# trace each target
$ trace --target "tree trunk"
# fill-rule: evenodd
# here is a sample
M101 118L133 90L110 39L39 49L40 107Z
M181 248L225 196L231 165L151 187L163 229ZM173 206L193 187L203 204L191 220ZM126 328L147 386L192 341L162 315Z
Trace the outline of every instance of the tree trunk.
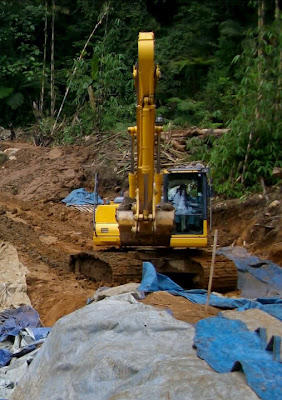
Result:
M278 21L279 19L280 13L279 0L275 0L275 20Z
M44 40L43 59L42 73L41 88L41 92L40 99L39 110L42 117L44 103L45 86L46 62L47 45L47 41L48 33L47 35L48 21L48 15L47 17L48 9L48 2L49 1L45 0L45 14L44 33Z
M259 0L258 3L258 49L257 53L258 59L258 92L257 101L256 112L255 112L257 121L260 117L259 104L261 100L262 95L261 93L261 89L263 82L262 60L263 54L263 49L262 51L263 45L263 39L264 31L263 33L264 25L264 19L265 7L264 0Z
M261 97L262 99L261 88L263 83L262 62L263 52L262 48L263 48L262 43L263 39L264 17L265 7L264 0L258 0L258 31L257 54L258 60L257 69L257 75L258 73L257 82L257 101L255 109L255 118L256 122L254 128L250 131L248 143L245 155L241 177L241 182L243 185L245 178L245 174L247 169L248 161L253 139L256 134L256 128L258 124L257 121L261 118L260 107Z
M54 48L55 36L54 32L55 22L55 0L52 0L52 24L51 28L52 32L51 41L51 106L50 111L51 117L54 117L55 107L55 99L54 80Z
M95 111L96 107L95 97L94 92L92 85L90 85L89 87L88 85L88 89L89 101L90 105L93 111Z
M281 86L282 62L282 52L280 40L280 36L278 33L278 41L277 45L280 50L279 49L278 67L278 71L277 86L275 106L275 115L274 117L276 121L278 121L280 117L281 109ZM281 30L281 25L279 25L281 17L280 14L279 0L275 0L275 20L279 30L280 28Z

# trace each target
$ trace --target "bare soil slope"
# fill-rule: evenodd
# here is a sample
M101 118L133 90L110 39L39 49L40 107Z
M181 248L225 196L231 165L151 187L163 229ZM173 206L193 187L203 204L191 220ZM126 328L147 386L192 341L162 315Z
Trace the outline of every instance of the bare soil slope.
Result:
M97 166L97 149L92 146L75 146L46 148L34 146L28 143L0 142L0 151L5 151L11 158L0 166L0 239L11 243L17 248L21 260L29 270L28 279L28 291L32 304L38 311L44 324L51 325L60 317L84 305L87 299L98 286L103 286L105 282L95 283L68 271L70 255L82 252L87 252L92 249L92 215L65 206L61 201L72 189L83 187L92 191L94 170ZM282 196L278 190L272 193L268 202L262 197L258 196L243 202L237 200L218 203L215 207L214 223L219 230L219 245L228 245L233 243L244 244L253 251L266 257L272 258L279 263L282 259L281 236L281 202L272 203ZM108 196L115 186L121 184L110 167L105 166L102 182L102 195Z

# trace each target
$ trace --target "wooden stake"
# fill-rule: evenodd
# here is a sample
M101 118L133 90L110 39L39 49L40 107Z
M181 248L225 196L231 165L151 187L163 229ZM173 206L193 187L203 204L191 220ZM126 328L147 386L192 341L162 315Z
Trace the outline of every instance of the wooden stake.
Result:
M209 303L210 296L212 284L214 269L215 258L217 241L218 232L217 228L215 231L213 247L212 255L212 259L209 278L208 290L207 299L205 307L205 311L207 314L207 311Z

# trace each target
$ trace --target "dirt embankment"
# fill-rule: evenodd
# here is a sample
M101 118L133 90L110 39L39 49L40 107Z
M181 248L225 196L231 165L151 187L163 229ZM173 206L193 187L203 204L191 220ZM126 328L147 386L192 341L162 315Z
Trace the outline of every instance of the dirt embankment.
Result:
M97 168L97 149L92 146L76 146L47 148L37 147L26 143L0 142L0 152L5 150L10 159L4 161L0 166L0 239L11 243L17 248L21 260L29 270L27 281L29 294L32 304L39 312L44 324L51 325L60 317L84 305L88 297L92 295L94 290L105 282L95 283L69 272L68 268L70 255L81 252L87 252L92 249L92 215L65 206L61 201L71 190L82 187L93 191L94 172ZM269 201L258 195L244 202L237 200L215 203L214 224L219 230L219 245L243 244L252 251L280 263L282 259L281 230L281 192L277 190L269 194ZM100 180L103 196L114 194L113 187L121 185L121 175L117 178L111 168L105 165ZM101 158L98 165L101 171Z
M221 246L226 246L232 244L246 247L249 252L259 255L263 258L271 260L282 266L282 225L281 221L282 213L282 187L278 187L270 188L267 198L261 194L255 194L244 200L237 199L225 201L217 201L213 208L213 213L214 227L219 228L219 242Z

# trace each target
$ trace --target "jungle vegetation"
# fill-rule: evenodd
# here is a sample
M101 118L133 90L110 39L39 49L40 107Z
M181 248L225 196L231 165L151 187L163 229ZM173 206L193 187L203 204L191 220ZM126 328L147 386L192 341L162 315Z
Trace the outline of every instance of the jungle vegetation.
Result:
M214 143L212 137L209 143L192 143L192 157L203 160L211 165L216 191L230 195L241 195L246 188L256 188L262 179L267 185L275 182L272 173L273 167L281 167L281 7L280 0L157 0L95 0L0 0L0 126L7 127L12 122L14 126L36 129L60 143L72 143L82 136L123 130L135 120L135 97L132 79L132 65L136 60L138 31L154 31L156 39L156 61L161 66L162 78L159 82L157 96L158 114L163 116L166 129L196 126L207 128L230 128L230 132L224 135Z

